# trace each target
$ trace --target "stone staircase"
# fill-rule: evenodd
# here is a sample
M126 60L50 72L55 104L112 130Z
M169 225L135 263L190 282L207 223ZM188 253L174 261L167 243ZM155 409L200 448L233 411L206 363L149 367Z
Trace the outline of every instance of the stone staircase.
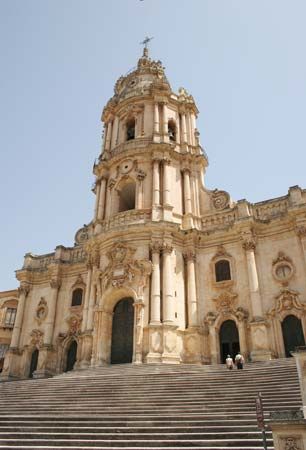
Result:
M219 450L262 449L261 433L257 428L255 412L255 398L258 392L262 393L264 407L267 418L270 411L298 409L302 406L297 373L293 359L248 364L242 371L228 371L224 366L166 365L118 365L72 372L49 379L0 383L0 449L109 449L179 449L214 449ZM268 448L273 449L272 435L268 431Z

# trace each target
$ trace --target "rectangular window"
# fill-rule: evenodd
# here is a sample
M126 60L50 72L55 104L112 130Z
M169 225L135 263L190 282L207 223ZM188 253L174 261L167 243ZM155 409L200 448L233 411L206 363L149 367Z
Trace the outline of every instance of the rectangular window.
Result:
M9 327L13 327L15 322L16 315L17 309L15 308L7 308L5 318L5 326Z

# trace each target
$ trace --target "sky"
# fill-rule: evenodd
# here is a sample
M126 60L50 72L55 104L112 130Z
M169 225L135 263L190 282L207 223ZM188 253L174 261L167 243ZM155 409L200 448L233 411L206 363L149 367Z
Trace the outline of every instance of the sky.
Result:
M150 57L162 61L173 90L183 86L194 96L199 112L197 123L201 136L201 142L209 157L206 188L227 190L234 200L245 198L252 203L287 194L289 186L298 185L305 188L306 136L306 61L305 54L306 32L306 2L302 0L28 0L0 0L0 184L1 226L0 291L15 289L18 285L14 271L22 268L24 253L42 254L52 252L57 245L73 246L76 231L92 219L94 203L92 165L100 152L102 126L100 119L103 107L112 95L115 81L135 66L142 52L141 42L145 36L154 37L150 44Z

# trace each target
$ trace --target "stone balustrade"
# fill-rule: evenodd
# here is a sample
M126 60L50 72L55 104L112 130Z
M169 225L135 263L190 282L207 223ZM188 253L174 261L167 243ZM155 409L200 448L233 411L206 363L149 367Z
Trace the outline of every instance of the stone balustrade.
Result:
M252 211L255 218L261 220L268 220L274 218L283 214L287 212L289 204L288 198L280 200L279 198L275 201L270 201L257 203L252 205Z
M211 215L203 216L201 220L202 224L202 231L213 229L217 227L231 225L236 221L238 217L237 212L236 210L232 210L232 211L224 213L218 213Z
M143 224L151 220L151 210L147 209L136 209L134 210L124 211L113 216L109 219L101 221L100 223L102 227L100 232L104 232L116 228L134 224Z

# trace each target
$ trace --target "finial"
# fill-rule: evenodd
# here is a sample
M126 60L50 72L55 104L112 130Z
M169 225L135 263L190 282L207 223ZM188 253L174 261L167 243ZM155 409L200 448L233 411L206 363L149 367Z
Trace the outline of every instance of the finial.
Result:
M148 44L153 38L154 37L150 37L146 36L144 40L139 44L144 45L143 56L144 57L148 57Z

